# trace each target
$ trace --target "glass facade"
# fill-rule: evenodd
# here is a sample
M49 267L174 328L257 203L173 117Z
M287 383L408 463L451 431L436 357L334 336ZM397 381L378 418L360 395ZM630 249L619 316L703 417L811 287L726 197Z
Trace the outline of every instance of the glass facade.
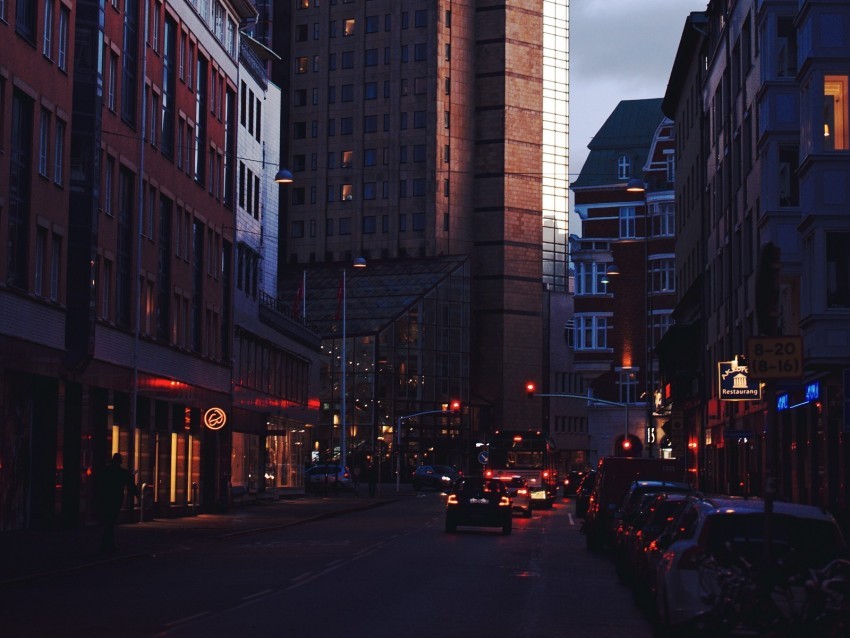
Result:
M543 53L543 156L542 162L543 274L544 283L550 290L565 291L567 286L569 180L568 161L569 93L569 0L564 0L544 0Z

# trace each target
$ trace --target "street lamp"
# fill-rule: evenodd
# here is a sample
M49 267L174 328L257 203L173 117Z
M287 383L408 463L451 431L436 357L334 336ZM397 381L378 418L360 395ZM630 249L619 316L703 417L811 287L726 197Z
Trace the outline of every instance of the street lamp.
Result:
M343 470L347 465L347 385L346 381L347 373L347 354L346 350L347 334L347 271L343 268L342 277L342 333L340 375L341 373L341 417L340 421L341 427L341 453L340 463ZM358 257L351 265L355 268L365 268L367 264L366 260L362 257Z
M288 184L294 182L294 177L291 171L285 167L281 167L277 172L274 179L275 182L281 184Z

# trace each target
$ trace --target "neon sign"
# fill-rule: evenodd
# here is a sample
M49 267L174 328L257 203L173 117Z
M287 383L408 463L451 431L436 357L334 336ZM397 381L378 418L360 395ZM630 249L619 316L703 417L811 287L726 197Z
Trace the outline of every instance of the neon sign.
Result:
M217 430L223 428L226 423L227 419L225 411L221 408L217 407L211 407L204 413L203 422L208 429Z

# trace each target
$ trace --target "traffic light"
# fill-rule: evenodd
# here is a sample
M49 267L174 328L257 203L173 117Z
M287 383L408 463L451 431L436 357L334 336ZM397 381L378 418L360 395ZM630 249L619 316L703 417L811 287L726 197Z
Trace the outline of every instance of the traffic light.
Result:
M536 392L536 384L532 381L530 381L526 383L526 390L528 398L534 398L534 396Z
M458 400L452 400L449 405L449 408L452 413L459 413L461 408L461 402Z

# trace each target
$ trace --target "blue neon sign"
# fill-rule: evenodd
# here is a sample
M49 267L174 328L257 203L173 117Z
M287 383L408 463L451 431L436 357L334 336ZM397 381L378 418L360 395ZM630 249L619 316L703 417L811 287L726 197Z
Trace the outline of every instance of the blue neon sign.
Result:
M806 401L817 401L820 397L820 387L819 382L812 382L807 385L805 395Z
M781 411L789 409L789 397L787 393L783 393L778 395L776 401L776 407L777 411Z

